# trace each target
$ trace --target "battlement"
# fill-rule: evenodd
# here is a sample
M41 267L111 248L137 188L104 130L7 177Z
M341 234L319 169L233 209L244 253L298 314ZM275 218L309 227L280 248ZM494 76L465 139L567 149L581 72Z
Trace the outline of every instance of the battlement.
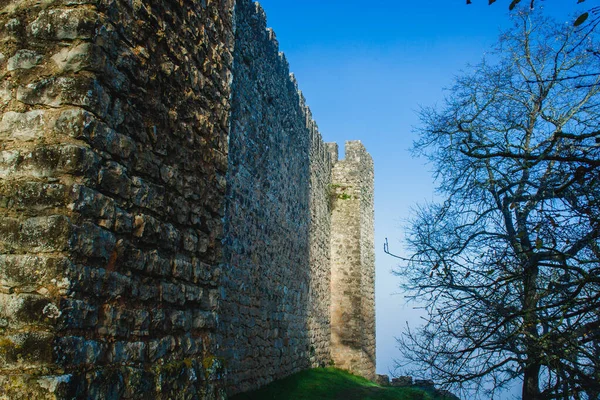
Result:
M253 389L302 369L329 364L330 360L370 378L374 376L373 162L360 141L346 142L346 159L338 160L338 145L324 142L303 95L260 5L247 0L213 2L159 2L132 8L130 2L118 0L98 7L55 1L6 8L0 17L5 39L0 46L0 115L0 398L225 398L227 394ZM352 249L352 258L345 258L340 248Z

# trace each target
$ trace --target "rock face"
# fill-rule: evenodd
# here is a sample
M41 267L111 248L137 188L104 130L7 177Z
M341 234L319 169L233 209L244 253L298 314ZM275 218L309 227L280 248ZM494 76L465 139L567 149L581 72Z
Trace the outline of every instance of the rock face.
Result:
M344 329L354 332L348 348L364 344L366 352L346 367L367 377L374 377L374 315L372 235L372 165L360 142L348 142L346 161L338 161L324 144L277 44L259 6L243 0L194 1L52 0L41 2L21 0L0 4L0 307L0 399L144 398L223 398L229 393L252 389L301 369L325 364L347 350L335 338ZM336 191L357 177L355 207L344 213L360 234L343 238L337 234L336 214L345 207ZM353 290L362 301L344 303L353 309L338 315L332 300L339 291ZM362 255L345 263L332 250L345 240ZM345 284L334 278L346 266L357 279Z

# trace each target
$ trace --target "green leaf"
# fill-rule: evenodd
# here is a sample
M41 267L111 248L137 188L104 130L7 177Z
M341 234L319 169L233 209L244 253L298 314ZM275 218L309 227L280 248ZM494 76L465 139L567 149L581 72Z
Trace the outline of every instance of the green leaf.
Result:
M496 2L496 0L489 0L488 3L488 5L490 5Z
M513 0L509 6L509 10L513 10L516 6L516 5L520 3L521 0Z
M542 248L543 244L543 242L541 238L537 238L535 242L536 249L539 250Z
M585 12L585 13L581 15L575 20L574 25L574 26L578 26L584 23L587 19L589 17L589 13L587 12Z

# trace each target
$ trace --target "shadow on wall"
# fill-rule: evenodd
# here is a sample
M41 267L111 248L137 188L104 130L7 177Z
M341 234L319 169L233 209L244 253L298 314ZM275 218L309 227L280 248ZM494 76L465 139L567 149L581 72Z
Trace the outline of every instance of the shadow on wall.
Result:
M236 22L229 157L224 242L225 263L220 318L221 349L228 366L228 390L230 394L257 388L274 380L313 366L326 363L329 359L329 334L328 209L322 205L328 201L323 193L331 180L330 163L321 138L294 80L290 78L288 65L271 30L266 29L266 18L262 9L250 1L238 1L235 16Z
M236 28L233 75L231 121L224 242L225 261L220 316L221 353L228 363L228 394L251 390L306 368L327 365L332 357L331 291L339 289L332 282L332 223L337 211L332 214L331 192L336 178L333 169L337 162L337 146L324 144L285 58L278 50L278 44L273 31L266 28L266 18L261 7L249 1L238 1L236 8ZM374 302L371 326L365 325L366 319L356 319L357 331L373 331L360 337L367 354L350 369L374 379ZM352 182L356 187L356 206L344 215L359 222L348 226L357 228L358 235L348 238L358 256L352 266L359 274L367 273L361 267L361 214L365 206L360 193L363 189L362 181ZM370 157L360 142L348 142L349 151L364 162L345 162L337 175L339 179L346 180L345 174L361 177ZM358 316L363 317L365 301L347 306ZM357 286L352 287L360 297L366 280L359 276Z

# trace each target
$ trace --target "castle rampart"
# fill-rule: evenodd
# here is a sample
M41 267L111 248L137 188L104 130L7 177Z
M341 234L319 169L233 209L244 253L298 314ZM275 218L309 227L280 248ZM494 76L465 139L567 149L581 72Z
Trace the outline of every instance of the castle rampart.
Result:
M323 141L272 32L260 7L247 0L133 2L98 0L32 2L21 0L1 6L0 19L0 282L0 399L145 398L222 398L228 393L251 389L300 370L339 360L334 331L360 325L365 333L358 339L366 351L346 367L371 378L374 369L374 316L372 232L372 162L360 143L348 142L346 161L359 157L350 175L360 177L360 199L353 222L358 230L357 255L351 267L361 282L352 288L362 299L347 319L331 317L331 299L339 290L332 271L342 271L344 262L335 256L336 212L343 208L332 194L346 177Z
M327 212L321 208L327 197L321 193L331 180L330 163L326 154L318 150L324 146L316 127L294 81L290 79L289 68L272 31L266 29L266 18L262 9L251 2L238 2L236 6L236 24L229 156L228 185L225 224L225 256L223 296L220 318L223 333L222 354L227 361L229 393L252 389L276 379L329 360L328 331L318 331L321 318L328 318L329 264L320 257L328 257Z

